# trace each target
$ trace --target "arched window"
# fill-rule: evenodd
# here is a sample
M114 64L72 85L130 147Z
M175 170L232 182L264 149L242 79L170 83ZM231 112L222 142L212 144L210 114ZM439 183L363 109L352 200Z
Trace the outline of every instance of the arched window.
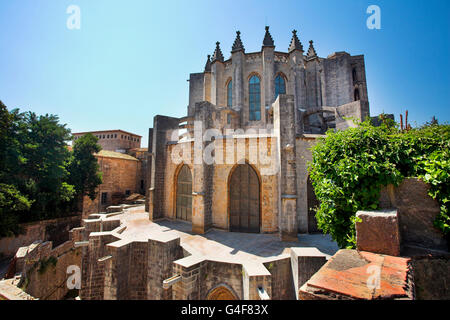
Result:
M249 83L249 95L250 117L250 121L257 121L261 119L261 101L260 82L260 78L255 75L250 78Z
M357 73L355 68L353 68L352 73L353 82L356 82L357 80Z
M284 78L280 75L278 75L275 79L275 99L277 98L279 94L286 94L286 89L285 82Z
M232 80L230 80L227 85L227 106L230 107L232 106Z
M354 92L354 100L356 101L360 100L360 95L359 90L357 87Z

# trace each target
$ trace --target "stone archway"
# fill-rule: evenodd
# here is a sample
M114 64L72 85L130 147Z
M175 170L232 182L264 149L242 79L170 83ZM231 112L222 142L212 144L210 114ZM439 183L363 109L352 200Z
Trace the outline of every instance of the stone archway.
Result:
M238 299L232 291L231 289L224 285L220 285L209 292L207 296L207 300L238 300Z
M187 165L183 165L181 169L179 170L176 181L177 181L176 188L176 219L188 221L192 221L192 175L190 170Z
M260 233L260 183L258 175L254 168L248 164L238 164L230 174L229 183L229 205L230 227L230 231L235 232L241 232Z

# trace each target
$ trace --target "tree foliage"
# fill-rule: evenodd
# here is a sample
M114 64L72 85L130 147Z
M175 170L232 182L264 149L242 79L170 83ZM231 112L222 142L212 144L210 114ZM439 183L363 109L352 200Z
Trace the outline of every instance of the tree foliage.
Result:
M101 149L97 142L98 142L98 138L91 134L86 134L75 141L73 148L73 152L69 166L70 176L70 182L75 188L77 195L81 196L89 196L92 200L95 199L97 186L102 183L102 175L99 171L99 165L97 160L94 155L94 153L98 153Z
M67 144L71 139L71 133L65 124L60 124L58 116L49 114L39 116L32 112L20 113L17 108L9 112L7 108L0 100L0 237L5 236L18 231L17 223L23 222L53 218L69 215L73 213L77 201L84 193L84 189L79 187L84 185L92 197L94 188L101 182L97 166L91 162L95 158L92 153L97 152L100 148L92 138L87 138L87 147L78 147L75 155L69 151ZM84 156L83 152L89 152Z
M374 210L379 208L379 196L381 186L389 184L397 185L406 177L418 177L431 184L430 195L441 204L441 212L434 224L446 235L450 233L448 210L450 166L449 150L450 144L450 126L434 123L407 131L401 131L392 123L385 122L379 127L374 127L368 122L362 123L358 127L336 132L329 130L326 137L313 147L313 159L309 169L312 182L317 199L321 202L316 214L318 226L324 233L330 234L340 247L354 248L355 244L355 215L358 210Z

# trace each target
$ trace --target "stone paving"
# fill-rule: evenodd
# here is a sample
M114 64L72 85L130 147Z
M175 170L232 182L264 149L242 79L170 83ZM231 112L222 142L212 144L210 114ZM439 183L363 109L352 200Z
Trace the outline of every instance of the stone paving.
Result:
M149 220L148 213L144 211L144 207L137 207L128 209L122 214L116 216L113 218L120 218L126 228L122 235L124 239L145 240L149 238L156 238L160 235L169 233L173 233L180 236L182 247L192 254L199 255L211 260L238 263L257 262L262 263L283 257L290 256L290 247L315 247L327 256L327 259L335 253L338 249L336 243L332 241L329 236L318 234L300 234L297 242L281 242L277 234L254 234L229 232L221 230L213 229L203 235L198 235L192 234L191 230L192 226L189 222L164 220L153 222Z

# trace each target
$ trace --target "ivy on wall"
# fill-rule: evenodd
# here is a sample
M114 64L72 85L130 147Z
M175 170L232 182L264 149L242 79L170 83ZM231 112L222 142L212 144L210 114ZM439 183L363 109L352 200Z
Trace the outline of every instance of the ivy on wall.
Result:
M428 123L421 127L403 131L390 119L384 119L381 126L373 127L368 120L355 128L350 128L344 131L328 131L326 137L321 139L312 149L312 161L309 165L310 176L316 196L320 203L316 213L318 226L323 232L331 235L341 248L354 248L356 244L355 215L358 210L375 210L379 208L380 187L390 184L397 186L406 177L418 177L431 185L429 195L438 201L441 209L434 224L448 237L450 233L449 203L450 195L449 185L450 173L450 125L446 124Z

